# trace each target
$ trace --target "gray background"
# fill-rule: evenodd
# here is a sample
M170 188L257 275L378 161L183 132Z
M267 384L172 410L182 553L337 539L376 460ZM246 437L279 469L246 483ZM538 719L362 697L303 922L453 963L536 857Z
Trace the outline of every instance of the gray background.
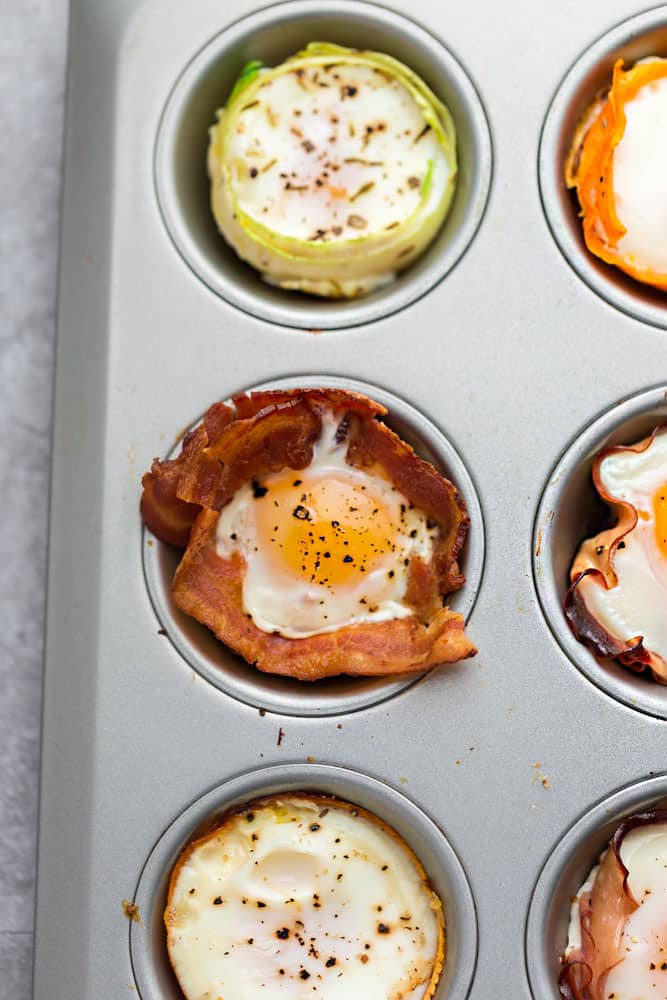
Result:
M18 1000L30 997L37 785L38 775L49 448L63 107L68 0L0 0L0 66L0 330L0 463L5 530L0 535L0 650L0 980L3 995Z

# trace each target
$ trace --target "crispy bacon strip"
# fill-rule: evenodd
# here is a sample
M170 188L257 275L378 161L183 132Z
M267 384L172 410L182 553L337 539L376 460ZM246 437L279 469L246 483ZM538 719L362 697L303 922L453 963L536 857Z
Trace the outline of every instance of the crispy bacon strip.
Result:
M217 512L204 510L195 523L189 545L175 574L172 590L174 601L181 609L211 629L221 641L236 651L260 670L311 681L343 673L353 675L385 675L421 671L438 663L453 662L474 655L475 649L464 633L464 617L441 607L429 624L421 624L416 615L386 622L368 623L342 628L334 632L296 639L289 639L259 630L243 609L242 589L245 563L238 553L228 559L221 558L216 551Z
M312 448L322 429L318 409L324 406L344 406L347 410L373 416L387 413L384 408L360 395L339 390L314 390L265 391L233 397L232 406L217 402L206 413L201 424L185 437L181 453L176 460L154 461L150 472L143 477L142 516L146 524L161 539L179 547L185 547L194 519L201 508L220 510L244 482L286 467L302 470L312 461ZM180 529L169 538L163 531L172 521L177 522Z
M605 982L608 972L625 957L620 945L626 920L639 906L628 886L628 871L621 858L622 841L630 831L639 827L667 822L667 810L653 810L631 816L621 823L601 861L591 892L580 897L579 905L582 939L581 949L568 954L559 978L559 989L562 1000L606 1000Z
M624 452L642 453L649 448L658 433L667 431L667 424L655 428L651 434L632 446L614 446L603 450L595 458L592 471L593 482L599 495L617 518L614 526L583 542L578 551L570 571L570 586L566 595L564 606L566 618L577 639L589 647L598 657L618 659L622 664L638 672L649 669L658 683L667 683L667 664L661 656L645 648L641 635L627 640L611 634L595 617L586 604L585 588L593 584L609 589L616 585L617 577L614 568L614 557L621 541L637 526L638 514L634 505L609 494L601 480L601 464L608 455Z
M140 507L143 520L152 532L163 541L180 548L187 546L192 526L202 506L193 501L186 488L191 468L205 449L216 444L234 418L233 410L224 403L216 403L209 408L200 424L192 431L184 436L180 455L174 460L154 460L150 471L143 476L142 482L143 490ZM208 468L209 476L216 479L218 472L217 468ZM202 475L207 468L202 467Z
M627 71L623 70L623 59L618 59L614 67L612 85L606 97L597 97L587 109L575 131L565 165L564 173L566 186L576 190L580 204L585 244L592 253L606 262L615 266L642 282L667 291L667 275L639 266L632 260L623 257L617 248L618 242L627 230L620 221L616 212L613 173L614 151L623 137L626 125L625 104L633 100L641 89L654 81L667 76L667 60L660 59L637 64Z
M451 662L473 655L476 651L463 632L463 618L443 607L443 598L464 584L458 560L470 524L464 502L455 487L378 419L386 413L385 408L359 394L335 390L312 389L255 393L233 398L231 407L220 404L208 411L201 425L185 438L181 454L175 460L155 461L143 480L142 517L160 539L186 549L171 589L177 606L211 628L220 639L260 669L310 680L337 674L388 674L424 670L436 663ZM395 621L351 626L328 634L294 640L261 632L243 610L242 589L244 562L240 554L226 560L217 555L216 528L220 510L244 483L284 468L302 469L309 465L322 427L321 414L324 409L339 412L341 440L348 441L347 461L358 467L380 467L411 504L423 510L440 528L430 563L414 558L410 564L406 601L415 614Z

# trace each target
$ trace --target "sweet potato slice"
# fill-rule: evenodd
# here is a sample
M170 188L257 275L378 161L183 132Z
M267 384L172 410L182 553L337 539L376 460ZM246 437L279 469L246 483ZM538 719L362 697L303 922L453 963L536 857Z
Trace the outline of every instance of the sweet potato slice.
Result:
M656 59L638 63L628 70L623 69L623 59L618 59L614 67L612 85L607 95L596 98L586 110L575 131L565 163L564 178L566 186L575 190L580 204L584 239L589 251L604 261L617 267L641 282L667 291L667 274L642 266L630 255L624 255L617 245L627 230L617 215L614 185L614 152L624 135L626 127L625 105L635 99L641 89L667 76L667 60Z

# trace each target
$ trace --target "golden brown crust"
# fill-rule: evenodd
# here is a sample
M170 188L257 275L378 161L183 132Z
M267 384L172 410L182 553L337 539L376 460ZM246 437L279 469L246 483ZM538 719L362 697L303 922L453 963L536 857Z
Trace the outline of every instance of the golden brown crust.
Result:
M638 524L638 512L633 505L612 495L606 490L601 478L601 464L609 455L627 452L641 454L651 446L657 434L667 431L667 424L655 428L650 435L631 446L612 446L598 453L593 463L592 476L596 490L615 517L615 524L582 543L571 566L569 587L565 601L565 611L568 622L577 638L592 649L600 658L613 658L636 671L650 670L655 680L667 684L667 664L661 656L646 649L640 636L628 640L612 634L597 620L586 604L583 583L596 585L609 589L616 585L617 578L614 566L614 557L622 541Z
M453 662L474 655L475 649L464 634L462 617L443 607L443 598L465 583L457 562L470 524L464 502L455 487L378 419L387 410L357 393L316 389L255 393L234 398L230 407L205 420L186 439L179 459L155 463L144 479L142 513L147 524L164 541L181 545L187 532L186 551L175 575L172 591L176 605L213 630L217 637L259 669L308 681L339 674L383 675L422 671L438 663ZM243 609L242 590L244 562L240 555L224 559L217 554L216 528L220 510L243 484L284 468L303 469L312 461L313 448L322 431L321 413L326 410L339 413L341 441L348 441L347 461L356 467L380 469L413 506L423 510L438 528L432 559L428 564L416 558L410 562L406 602L415 614L405 618L346 627L323 635L292 639L260 631ZM168 530L174 521L179 531Z
M164 916L164 921L167 934L167 947L170 952L171 932L174 923L173 912L174 908L173 897L178 877L195 850L221 835L227 825L238 817L250 814L274 803L292 799L301 799L321 805L323 809L336 808L361 816L378 827L389 837L399 844L412 861L421 879L424 890L430 896L431 904L438 926L438 944L432 972L423 1000L430 1000L434 995L443 970L446 956L446 928L444 908L420 860L396 830L373 813L357 805L326 794L298 790L264 796L230 810L215 818L210 828L186 845L179 856L171 873Z

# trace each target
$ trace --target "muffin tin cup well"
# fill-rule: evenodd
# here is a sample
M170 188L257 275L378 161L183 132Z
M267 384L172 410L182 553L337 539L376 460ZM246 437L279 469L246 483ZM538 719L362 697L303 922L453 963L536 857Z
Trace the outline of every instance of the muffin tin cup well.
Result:
M475 87L455 57L435 38L411 20L385 8L356 0L289 0L258 11L234 23L204 46L183 71L168 98L158 130L154 164L156 189L161 213L172 241L190 267L210 289L249 314L280 325L305 329L348 328L392 314L431 290L458 262L476 233L487 203L492 167L491 139L485 113ZM383 51L401 60L419 74L451 110L458 134L459 173L456 195L444 225L426 252L390 285L362 299L331 301L285 291L266 284L255 270L242 262L219 234L210 209L210 187L206 169L208 131L245 63L256 58L275 66L313 40Z
M566 190L563 178L564 165L573 134L582 115L590 103L610 86L614 63L621 57L628 67L640 59L653 55L667 56L667 4L632 17L614 27L595 42L582 54L567 73L554 96L546 117L540 141L538 164L539 180L542 202L547 221L554 238L565 258L585 283L610 304L635 318L658 327L667 328L667 295L641 283L594 256L585 246L576 193Z
M632 708L659 718L667 719L667 688L612 661L598 661L591 651L576 639L565 618L563 606L569 583L570 566L581 542L601 529L607 508L599 498L592 482L591 473L593 459L603 449L612 445L633 443L648 435L656 426L667 422L667 386L658 386L632 396L614 405L595 420L572 441L549 477L536 516L533 541L533 570L539 600L551 630L564 651L587 678L608 694Z
M660 774L622 788L596 804L577 821L554 847L539 876L532 895L526 925L526 965L534 1000L559 1000L558 979L561 967L560 958L564 952L567 942L571 903L618 826L625 817L649 808L664 808L667 804L667 774Z
M330 765L289 764L261 769L237 777L213 789L186 808L164 832L152 850L141 872L134 899L139 911L140 922L130 922L130 950L133 973L141 1000L182 1000L182 994L169 965L163 919L171 870L179 854L187 844L213 826L217 817L243 803L267 794L306 791L328 794L350 801L371 811L392 826L404 839L422 863L444 906L447 932L447 957L444 971L436 992L436 1000L463 1000L467 997L474 972L477 952L477 930L475 905L466 875L454 850L440 829L419 807L389 786L364 774Z
M177 649L190 666L216 687L245 703L277 713L302 716L328 716L367 708L403 691L417 682L424 674L409 674L394 678L373 677L369 678L340 677L309 683L259 672L217 640L211 631L177 609L171 599L170 586L181 552L155 539L145 528L142 545L145 578L152 603L162 626ZM377 387L357 380L334 377L307 376L285 378L258 385L249 390L325 387L347 389L363 393L388 408L386 422L424 458L429 461L458 487L468 507L470 529L461 564L467 579L464 587L450 598L450 606L468 618L472 611L481 582L484 560L484 532L481 508L473 482L459 454L442 432L423 415L402 399ZM171 453L180 451L180 441ZM459 669L454 665L442 669Z

